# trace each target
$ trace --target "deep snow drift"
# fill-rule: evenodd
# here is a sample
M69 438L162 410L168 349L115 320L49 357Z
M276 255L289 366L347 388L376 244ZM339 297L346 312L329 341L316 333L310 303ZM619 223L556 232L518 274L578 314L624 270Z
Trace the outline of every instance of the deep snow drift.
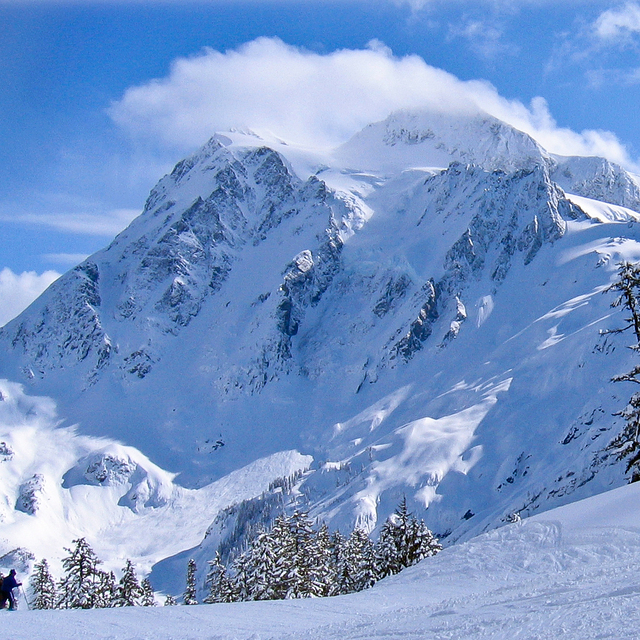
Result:
M447 545L503 524L515 512L526 516L624 484L624 469L605 448L622 427L614 413L624 407L632 390L609 380L635 364L626 336L601 333L624 323L622 310L609 308L614 296L603 294L621 260L640 259L640 188L637 178L603 159L552 157L526 135L490 117L400 113L368 127L341 148L324 155L244 133L218 134L161 180L151 193L142 214L108 246L55 282L29 309L0 330L1 425L5 453L0 455L0 557L8 552L27 566L44 554L54 563L74 537L84 535L108 564L119 569L129 555L143 572L162 559L193 548L209 559L233 524L220 515L230 504L274 494L276 478L301 472L292 491L282 497L283 508L301 507L343 532L358 524L374 534L402 497ZM44 411L43 426L32 424Z
M626 486L499 529L447 549L392 578L385 579L366 592L335 598L209 605L108 610L0 613L11 623L11 636L18 639L62 637L71 639L153 640L285 640L320 639L324 640L429 638L435 640L488 638L510 640L514 638L584 640L588 638L632 639L640 637L640 587L636 573L640 560L640 484Z

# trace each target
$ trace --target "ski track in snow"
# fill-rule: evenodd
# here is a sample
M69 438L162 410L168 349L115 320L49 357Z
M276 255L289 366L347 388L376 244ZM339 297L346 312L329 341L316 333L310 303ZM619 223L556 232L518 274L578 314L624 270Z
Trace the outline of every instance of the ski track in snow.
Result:
M494 531L448 549L363 593L335 598L229 604L85 611L19 611L12 614L12 638L20 640L60 637L77 640L90 637L96 640L334 640L456 639L537 640L564 638L568 640L640 638L640 587L636 569L640 562L640 485L629 485Z

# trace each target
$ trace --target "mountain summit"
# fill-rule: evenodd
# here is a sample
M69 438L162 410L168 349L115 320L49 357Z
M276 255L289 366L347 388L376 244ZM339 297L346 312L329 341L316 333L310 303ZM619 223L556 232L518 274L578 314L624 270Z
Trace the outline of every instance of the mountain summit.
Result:
M335 527L377 528L403 496L436 534L454 542L500 524L512 513L527 515L624 483L624 470L604 450L622 426L614 413L626 405L624 386L610 384L611 377L631 367L624 336L601 333L623 323L603 292L621 259L639 259L640 179L600 158L561 158L548 153L530 137L487 115L400 112L370 126L327 155L238 132L219 134L155 185L140 216L109 245L60 278L27 310L0 330L2 394L14 406L0 436L8 453L0 465L13 480L4 491L7 546L12 548L27 518L43 521L46 501L83 500L77 487L90 486L112 505L111 528L123 510L148 519L175 504L194 510L217 496L181 549L155 541L154 552L138 552L150 564L196 543L221 508L246 499L258 500L277 477L291 475L295 488L280 503L295 502ZM24 406L48 407L45 427L54 447L67 447L63 463L52 468L45 457L19 455L19 441L33 417ZM225 537L222 524L212 534L209 540ZM67 441L84 443L72 456Z

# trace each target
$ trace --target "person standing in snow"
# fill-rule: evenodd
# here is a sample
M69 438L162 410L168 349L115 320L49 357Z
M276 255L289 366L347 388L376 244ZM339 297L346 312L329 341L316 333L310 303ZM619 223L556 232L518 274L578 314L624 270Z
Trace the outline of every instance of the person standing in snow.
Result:
M9 610L16 610L16 601L12 590L22 584L16 581L15 576L16 572L13 568L9 574L2 582L0 589L0 608L4 608L7 600L9 601Z

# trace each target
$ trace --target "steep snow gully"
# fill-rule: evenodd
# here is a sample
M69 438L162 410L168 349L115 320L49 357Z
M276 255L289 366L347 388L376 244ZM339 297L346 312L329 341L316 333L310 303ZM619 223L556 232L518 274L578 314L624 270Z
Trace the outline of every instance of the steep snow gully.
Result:
M636 363L623 335L605 333L624 321L605 291L621 260L640 260L640 180L620 167L598 158L562 158L550 155L528 136L490 117L401 112L369 126L333 153L320 153L241 132L218 134L154 186L141 215L107 247L64 275L18 317L0 329L0 568L14 563L24 574L43 556L56 568L70 540L85 535L109 569L121 569L126 557L167 591L166 563L189 552L210 558L234 528L225 510L244 501L276 501L283 510L298 508L344 532L358 525L374 535L402 497L448 547L503 525L515 512L524 518L624 485L624 468L605 448L623 426L615 413L625 406L631 390L610 380ZM531 520L519 529L510 527L444 553L431 567L460 558L475 545L535 544L541 562L560 563L565 580L577 579L578 564L565 564L552 544L557 528ZM485 590L449 596L464 599L429 620L444 635L448 624L467 624L465 611L487 598L486 618L509 611L508 593L526 593L527 568L508 569L503 604ZM369 594L372 621L396 581ZM318 620L330 603L304 604L311 620ZM590 611L560 585L557 592L570 605ZM180 610L161 614L182 619L209 615ZM358 629L345 619L342 637L357 637ZM619 530L612 545L634 547ZM407 574L432 582L423 566ZM532 597L532 621L545 607ZM596 599L595 560L588 571ZM446 598L444 572L437 602ZM159 614L123 611L124 617Z

